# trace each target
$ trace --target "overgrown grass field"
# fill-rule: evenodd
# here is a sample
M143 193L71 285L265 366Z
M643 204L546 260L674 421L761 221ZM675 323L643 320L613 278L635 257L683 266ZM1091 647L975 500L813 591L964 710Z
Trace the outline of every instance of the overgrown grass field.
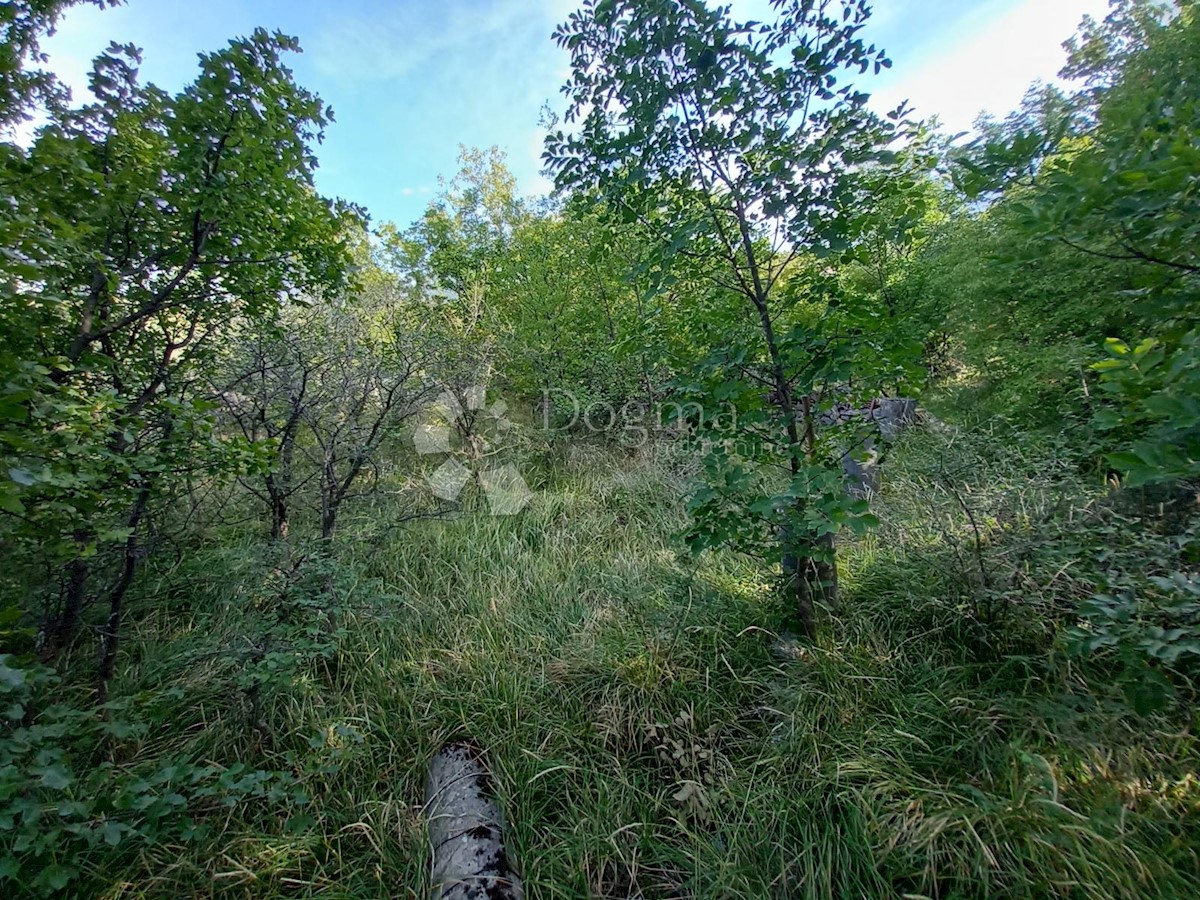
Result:
M731 556L685 557L673 535L684 526L685 457L668 446L649 454L601 444L554 448L529 463L534 502L517 517L492 517L481 503L452 518L388 525L406 509L402 485L348 516L336 566L316 571L298 547L281 556L232 526L221 541L180 548L174 563L159 559L138 608L159 611L136 622L113 694L159 711L158 731L113 738L107 749L115 783L148 780L152 798L178 796L191 825L149 842L134 837L81 854L88 890L107 897L190 895L368 897L425 896L429 855L422 816L424 767L443 742L466 738L484 750L507 817L510 848L531 897L1186 897L1199 879L1195 723L1166 715L1134 719L1114 697L1093 689L1050 629L1057 611L1092 590L1087 560L1105 547L1120 555L1120 514L1102 487L1078 478L1046 448L990 454L996 434L935 424L910 435L887 459L880 530L843 549L843 599L816 646L802 646L784 634L789 616L755 562ZM339 609L329 616L304 579L336 582Z

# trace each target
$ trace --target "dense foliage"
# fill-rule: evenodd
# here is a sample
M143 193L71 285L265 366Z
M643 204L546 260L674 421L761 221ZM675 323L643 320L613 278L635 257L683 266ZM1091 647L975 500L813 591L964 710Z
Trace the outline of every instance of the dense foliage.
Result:
M870 78L891 63L873 44L866 0L774 0L764 22L697 0L586 0L553 35L572 63L544 150L555 197L523 198L500 150L468 149L418 222L368 227L364 210L316 191L316 152L333 114L286 66L299 41L260 30L201 57L195 80L173 95L139 79L140 48L114 45L94 61L89 98L76 104L43 66L38 42L73 3L15 0L0 12L0 336L0 890L11 896L304 892L348 896L416 894L426 886L420 768L445 739L473 739L488 751L533 896L1182 896L1198 878L1195 679L1200 673L1200 9L1194 1L1120 0L1066 44L1065 88L1038 84L1007 119L982 119L968 141L870 104ZM878 410L911 398L923 408L904 436ZM28 142L11 136L35 114L40 124Z

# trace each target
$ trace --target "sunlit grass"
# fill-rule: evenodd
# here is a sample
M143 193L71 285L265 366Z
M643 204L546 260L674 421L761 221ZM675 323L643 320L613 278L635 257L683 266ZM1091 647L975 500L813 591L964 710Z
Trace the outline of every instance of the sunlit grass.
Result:
M311 801L301 828L267 803L209 814L210 838L187 846L149 845L93 872L105 896L173 896L217 892L255 896L424 897L428 854L421 816L425 763L446 740L468 737L485 750L507 818L512 852L532 897L1041 897L1186 896L1196 874L1196 743L1179 723L1127 721L1057 656L1042 630L1022 628L1021 617L972 643L962 587L971 537L948 494L931 497L927 474L946 437L918 436L890 459L880 532L844 549L844 602L815 646L780 655L771 646L789 620L761 571L745 560L718 555L696 562L680 555L673 535L683 524L681 478L662 462L590 445L544 461L537 499L523 515L497 519L478 506L454 518L383 529L395 501L375 501L350 518L339 548L343 638L335 667L308 666L263 696L255 723L235 681L254 620L244 608L266 603L259 546L245 536L206 548L153 583L178 601L133 626L121 693L179 688L179 698L159 732L125 749L132 763L167 756L287 769L298 773ZM1027 483L1021 498L975 495L973 502L994 506L986 550L996 571L1059 496ZM1029 585L1052 578L1053 559L1022 561Z

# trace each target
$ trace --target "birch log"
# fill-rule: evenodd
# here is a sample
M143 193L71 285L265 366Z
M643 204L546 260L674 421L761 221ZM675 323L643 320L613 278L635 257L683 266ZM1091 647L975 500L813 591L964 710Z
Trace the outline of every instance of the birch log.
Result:
M465 743L452 743L443 748L431 761L426 788L426 807L429 839L432 847L431 900L524 900L523 888L519 877L512 871L504 846L499 810L490 793L490 780L476 749Z

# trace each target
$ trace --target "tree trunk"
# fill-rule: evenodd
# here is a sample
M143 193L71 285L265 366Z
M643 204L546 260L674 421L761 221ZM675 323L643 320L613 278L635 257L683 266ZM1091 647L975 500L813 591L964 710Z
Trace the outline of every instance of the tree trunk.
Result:
M774 404L780 413L787 442L789 467L793 477L799 474L805 449L810 457L814 456L815 440L811 399L806 396L803 401L804 434L799 430L796 404L775 331L766 288L762 282L749 224L744 208L739 202L736 210L741 244L750 274L750 282L745 291L755 307L771 367ZM811 547L802 535L796 534L792 528L785 526L780 531L783 572L796 599L797 618L806 638L813 640L817 634L815 611L815 601L826 597L822 585L831 581L827 566L814 559ZM831 580L836 584L836 570Z
M275 543L288 539L289 509L288 502L293 490L293 457L297 432L302 410L300 398L292 397L292 414L281 435L278 472L269 473L266 478L267 491L271 501L272 528L271 539Z
M72 642L76 633L84 604L90 572L90 564L82 555L88 537L84 532L76 531L73 536L77 548L75 558L68 564L67 585L62 607L54 617L46 623L46 640L41 653L42 660L48 662L52 660Z
M334 557L333 546L339 502L336 497L326 497L322 504L321 525L321 543L326 559L331 563ZM331 570L325 573L322 579L322 588L325 594L332 600L335 594L335 581L333 571ZM326 611L328 616L328 631L331 633L336 630L335 616L331 609Z
M124 548L121 574L109 595L109 614L102 629L97 676L97 697L100 704L106 702L108 684L114 673L119 641L119 632L123 610L123 601L135 574L140 554L138 530L150 497L150 485L146 482L139 492L127 522L130 532Z
M329 501L325 505L322 511L321 524L321 539L327 545L332 544L336 529L337 509L337 505L335 501Z
M769 300L770 285L762 279L751 227L745 205L734 191L734 209L738 232L736 241L728 241L730 259L740 251L745 261L749 277L748 283L740 272L735 272L743 292L753 305L757 313L771 368L772 402L779 412L787 442L788 465L794 478L800 474L806 456L810 465L816 461L814 416L811 397L805 395L799 411L775 331ZM816 602L831 606L836 602L837 574L832 535L811 539L785 524L780 530L783 572L796 599L797 618L806 638L811 640L816 638ZM803 435L800 429L801 416L803 421ZM726 184L733 190L733 185L726 180Z
M272 491L271 498L271 542L278 543L287 540L289 523L289 512L286 498Z
M813 639L817 636L816 609L818 604L832 610L837 606L838 575L833 534L822 536L814 544L795 534L792 529L786 527L780 531L784 551L782 564L788 593L795 598L797 619L805 638Z
M816 624L814 599L807 580L802 571L803 559L793 529L786 526L781 529L781 542L783 546L782 568L785 580L787 594L795 598L797 620L804 637L811 640L816 638Z
M808 547L808 555L803 558L804 567L800 574L799 585L806 595L810 606L821 605L830 610L837 609L838 574L834 536L828 533L817 539L814 545Z

